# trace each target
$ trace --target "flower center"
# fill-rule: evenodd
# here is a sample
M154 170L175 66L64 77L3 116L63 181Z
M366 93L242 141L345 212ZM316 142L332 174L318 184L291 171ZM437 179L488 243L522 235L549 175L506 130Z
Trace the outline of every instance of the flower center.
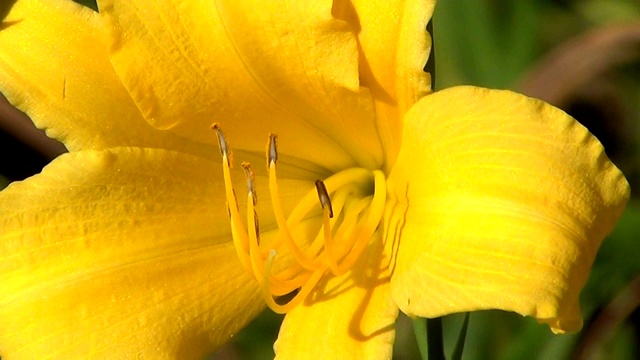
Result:
M277 313L285 313L301 303L314 289L325 274L342 275L353 267L380 223L384 210L386 198L385 176L381 170L372 171L362 168L352 168L342 171L323 180L316 180L315 185L301 200L286 218L281 205L277 177L278 152L276 135L270 134L266 153L269 188L273 212L279 230L276 239L268 244L261 244L258 218L256 210L257 199L254 174L249 163L241 164L247 179L246 228L242 219L231 178L231 161L230 148L217 123L211 127L216 133L221 153L226 197L234 246L242 264L261 286L263 296L268 306ZM294 230L318 208L318 202L322 211L322 225L315 237L308 239L294 239ZM283 269L273 265L278 257L291 259Z

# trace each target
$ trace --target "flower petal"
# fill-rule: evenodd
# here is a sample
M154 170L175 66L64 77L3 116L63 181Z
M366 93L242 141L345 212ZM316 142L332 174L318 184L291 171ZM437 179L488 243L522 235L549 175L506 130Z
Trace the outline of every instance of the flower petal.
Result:
M70 1L34 0L22 0L15 3L2 23L0 30L0 89L12 104L28 114L38 127L47 129L48 135L62 141L70 150L91 149L130 145L167 148L203 154L209 150L168 133L164 133L150 127L142 118L137 108L113 71L109 61L102 22L98 14Z
M532 316L548 324L555 332L576 331L581 325L578 297L602 240L612 230L629 196L629 187L623 175L607 158L601 145L585 128L561 111L545 103L510 92L458 86L421 99L406 116L402 151L390 179L398 202L407 205L406 213L397 212L392 220L403 225L392 287L393 296L401 310L411 315L434 317L450 313L495 308Z
M218 165L198 157L164 150L119 148L106 151L82 151L62 155L37 175L23 182L15 183L0 193L0 319L0 354L5 358L122 358L130 356L153 359L181 359L202 358L204 353L226 341L264 307L257 286L238 261L230 241L228 219Z
M431 92L431 74L425 73L424 68L431 51L432 42L430 34L425 29L434 11L435 0L402 0L373 2L369 0L343 0L334 2L334 11L336 16L347 21L356 31L360 52L360 71L362 85L370 88L375 101L379 133L387 151L389 161L393 162L400 147L403 116L418 99Z
M276 353L276 359L298 359L302 358L325 359L391 359L392 350L395 333L395 321L399 310L391 298L389 290L389 258L383 254L380 238L376 237L362 255L352 270L344 275L337 277L332 276L321 282L316 291L304 302L286 314L277 340L274 346Z
M263 141L270 132L280 135L281 151L308 160L332 170L342 169L355 163L373 168L382 162L382 152L377 135L373 105L368 90L359 88L357 43L349 25L331 16L331 1L187 1L177 0L158 3L146 1L118 1L105 0L98 3L112 33L111 59L116 71L148 121L159 129L168 129L187 138L206 143L214 141L205 130L213 122L220 122L237 149L263 152Z
M16 106L28 113L38 127L46 128L48 135L63 141L70 150L99 149L122 146L131 146L170 149L202 156L208 158L219 158L217 146L198 144L175 135L152 127L145 121L113 70L109 61L102 20L97 13L70 1L42 0L20 0L13 5L0 27L0 88ZM309 188L313 188L313 181L327 175L327 169L319 167L308 161L299 160L283 155L280 162L280 178L290 177L310 180ZM237 160L250 160L255 163L265 163L264 153L246 153L233 147L244 138L241 133L239 137L228 137ZM206 126L204 135L215 141L217 135ZM265 174L264 167L255 167L256 173ZM266 144L267 134L260 134ZM241 171L237 179L242 180L244 176ZM328 155L321 150L317 154ZM296 140L302 137L295 135Z

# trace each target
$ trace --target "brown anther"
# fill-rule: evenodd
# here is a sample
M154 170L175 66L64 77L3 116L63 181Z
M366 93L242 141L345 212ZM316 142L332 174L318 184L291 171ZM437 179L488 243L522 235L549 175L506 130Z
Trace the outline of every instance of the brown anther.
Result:
M225 137L221 129L220 128L218 123L214 123L213 125L212 123L211 129L215 131L217 136L220 152L224 159L225 157L227 161L230 165L229 147Z
M333 219L333 211L332 206L328 192L325 185L323 181L319 180L315 180L315 184L320 202L323 209L327 208L328 206L329 213L329 217Z
M270 135L269 133L269 138L267 154L267 162L268 160L267 167L269 167L272 163L274 164L276 163L278 159L277 146L277 135L272 133Z
M250 163L244 161L241 165L245 173L245 174L247 181L247 186L249 194L252 198L253 200L253 204L256 205L257 203L257 195L255 190L254 179L255 178L254 173L251 168Z

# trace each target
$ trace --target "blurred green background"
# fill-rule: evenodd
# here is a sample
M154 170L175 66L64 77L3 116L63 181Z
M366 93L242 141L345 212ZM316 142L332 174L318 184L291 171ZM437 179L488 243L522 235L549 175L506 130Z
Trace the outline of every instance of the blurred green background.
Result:
M599 253L581 300L585 325L579 334L553 335L546 326L515 314L493 311L472 313L463 359L640 359L640 201L638 195L640 178L640 0L440 0L433 21L436 62L436 90L461 84L510 89L545 100L567 111L585 125L603 142L609 156L624 172L632 185L632 199L616 230L606 239ZM217 359L269 359L273 357L272 347L282 317L266 311L228 345L211 357ZM29 159L29 165L6 158L0 161L0 188L12 180L18 180L36 172L51 158L51 154L26 144L14 133L4 130L0 136L1 152L21 155L12 158ZM411 321L405 317L400 317L393 359L419 359ZM444 319L445 349L450 353L462 322L463 315L452 315ZM93 1L77 1L94 8Z

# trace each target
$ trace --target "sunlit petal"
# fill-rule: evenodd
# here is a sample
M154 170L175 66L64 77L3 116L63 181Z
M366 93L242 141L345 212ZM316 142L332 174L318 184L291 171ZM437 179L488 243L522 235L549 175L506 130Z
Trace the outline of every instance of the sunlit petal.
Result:
M431 75L423 70L431 51L432 42L430 34L426 30L427 24L431 19L435 5L434 0L399 0L389 1L345 0L334 2L334 12L338 17L346 20L355 28L361 53L360 63L361 83L371 89L376 104L377 124L381 139L386 149L387 161L393 162L400 145L403 116L418 99L431 91Z
M372 100L367 90L359 87L357 43L352 30L346 22L332 18L330 0L303 1L161 1L99 1L100 10L112 31L111 59L116 71L145 117L152 125L200 142L214 143L205 130L213 119L225 128L229 136L237 138L234 145L238 149L263 152L263 140L270 131L280 136L282 154L290 154L332 170L341 169L354 163L374 168L382 162L382 153L377 134Z
M104 33L99 15L89 9L68 1L36 0L17 1L0 26L0 89L12 104L28 114L38 127L45 128L49 136L64 142L69 150L98 149L115 146L138 146L157 147L203 154L210 150L169 133L157 131L144 121L135 105L115 74L109 61Z
M0 291L3 295L0 299L0 352L3 358L121 358L129 356L158 359L181 359L202 358L203 354L226 341L263 307L257 286L240 265L230 240L226 209L221 199L224 189L217 173L218 166L198 157L168 151L120 148L107 151L82 151L61 156L38 175L23 182L13 184L0 194Z
M494 308L508 310L535 317L558 332L579 330L581 324L578 297L602 240L612 229L629 196L628 184L620 172L607 158L600 143L582 126L561 111L539 101L506 91L495 91L470 87L458 87L435 93L419 101L406 117L402 151L390 180L399 203L407 205L406 214L395 213L396 222L403 224L392 288L394 298L402 310L411 315L433 317L455 312Z

